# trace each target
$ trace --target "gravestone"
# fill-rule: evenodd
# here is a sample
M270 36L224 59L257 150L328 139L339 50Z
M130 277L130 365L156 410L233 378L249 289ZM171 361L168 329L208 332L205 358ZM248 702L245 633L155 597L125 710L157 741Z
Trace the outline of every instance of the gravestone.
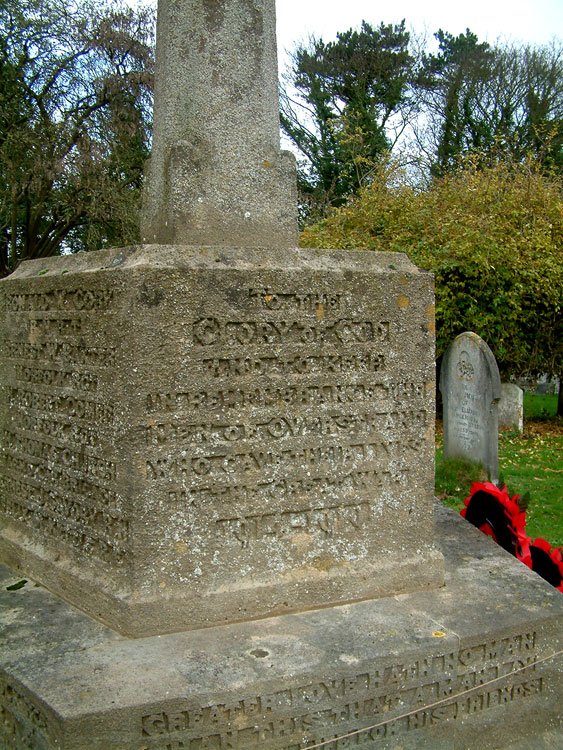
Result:
M436 750L475 747L515 750L557 747L563 736L560 713L563 600L558 592L449 510L433 511L433 280L400 254L299 250L293 244L296 215L283 185L292 161L280 153L271 127L275 84L273 0L160 0L154 148L145 203L144 234L154 244L26 263L0 285L2 351L0 429L0 553L15 572L0 565L0 746L13 750L297 750L314 747ZM229 106L236 114L232 134L218 131ZM181 79L183 69L190 77L194 98Z
M459 335L448 348L443 358L440 377L440 386L444 407L444 458L463 458L485 466L492 482L498 481L498 404L501 394L500 376L494 356L487 344L475 333L467 332Z
M498 415L499 427L505 427L517 430L523 434L524 424L523 390L515 384L511 383L503 383L501 386L501 397L498 404Z
M554 395L558 394L560 387L560 379L557 377L552 377L545 375L537 381L535 388L535 394L540 395Z

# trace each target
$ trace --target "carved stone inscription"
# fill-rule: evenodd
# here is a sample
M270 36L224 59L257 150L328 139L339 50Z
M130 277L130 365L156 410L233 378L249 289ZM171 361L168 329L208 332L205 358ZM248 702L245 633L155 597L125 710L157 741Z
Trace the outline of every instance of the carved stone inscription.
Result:
M159 357L140 361L135 432L136 458L143 481L143 529L153 528L162 557L160 566L146 571L165 590L195 585L215 591L255 589L276 574L329 579L385 558L405 536L420 559L431 550L430 523L432 492L429 483L432 458L433 393L432 331L424 325L433 294L425 279L377 275L316 273L305 265L296 269L238 270L222 269L178 283L173 319L168 323L169 308L154 307L164 334L154 345ZM387 282L393 286L393 292L381 292Z
M2 391L3 427L0 431L1 459L0 490L0 510L6 522L25 535L33 534L55 548L61 542L75 553L113 566L122 564L126 553L130 523L123 513L123 502L116 490L117 460L113 447L115 443L116 403L107 390L108 373L116 366L116 345L107 342L107 336L92 336L89 330L96 315L106 315L116 308L116 291L110 287L88 288L47 288L42 291L26 290L3 295L2 366L5 376Z
M2 740L2 747L26 750L47 750L52 747L56 740L52 734L48 720L43 711L30 701L16 685L4 678L0 678L0 740Z
M161 487L173 510L183 507L202 508L214 502L207 533L244 548L256 542L289 537L302 532L324 541L334 535L361 536L373 522L372 513L381 498L405 493L412 467L424 454L424 438L431 422L424 368L413 368L407 380L392 362L402 342L398 327L390 321L353 311L358 301L343 293L294 291L280 287L277 291L248 288L243 314L230 318L213 315L195 318L188 326L189 367L199 387L169 391L148 391L145 398L146 420L137 429L146 453L145 474L148 483ZM281 502L285 506L264 513L264 504Z
M415 588L414 576L426 587L440 585L442 564L432 541L433 332L427 316L434 300L430 280L402 256L279 250L138 247L25 264L1 283L0 458L0 551L5 561L23 560L37 580L113 625L117 618L123 633L137 635L210 625ZM398 552L409 543L409 561ZM77 578L66 586L72 564Z
M482 643L459 651L430 656L411 662L398 662L343 677L334 676L318 682L285 688L275 692L229 702L142 715L140 719L141 750L158 750L166 748L211 748L237 750L264 746L298 750L331 740L330 747L346 748L364 745L378 739L432 727L447 721L458 721L469 716L537 696L544 688L544 679L536 670L536 633L530 632ZM372 727L354 737L338 738L363 727Z

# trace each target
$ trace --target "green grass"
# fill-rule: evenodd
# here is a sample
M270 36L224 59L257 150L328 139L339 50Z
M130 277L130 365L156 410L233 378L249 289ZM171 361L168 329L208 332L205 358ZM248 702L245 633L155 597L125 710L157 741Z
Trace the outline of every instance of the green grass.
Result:
M527 418L525 403L525 431L523 435L513 431L501 431L499 438L499 469L510 496L530 493L531 499L526 518L526 532L532 539L543 537L553 546L563 546L563 421L557 418L551 419L536 412L536 419ZM443 457L442 431L438 425L436 456L436 494L444 504L459 511L463 508L463 501L468 495L473 482L485 480L485 472L481 467L458 459L445 461ZM535 396L531 404L545 408L546 400L557 397Z
M541 419L551 419L556 417L558 395L538 395L526 392L524 394L524 411L525 417L532 420Z

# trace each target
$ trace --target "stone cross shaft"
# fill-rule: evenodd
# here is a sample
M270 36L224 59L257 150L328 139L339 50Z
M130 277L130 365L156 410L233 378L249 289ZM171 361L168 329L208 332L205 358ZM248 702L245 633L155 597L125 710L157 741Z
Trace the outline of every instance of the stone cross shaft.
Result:
M280 150L279 129L279 108L275 22L275 0L159 0L158 8L153 143L152 155L147 166L141 236L145 243L167 244L289 247L297 245L295 158L291 153Z

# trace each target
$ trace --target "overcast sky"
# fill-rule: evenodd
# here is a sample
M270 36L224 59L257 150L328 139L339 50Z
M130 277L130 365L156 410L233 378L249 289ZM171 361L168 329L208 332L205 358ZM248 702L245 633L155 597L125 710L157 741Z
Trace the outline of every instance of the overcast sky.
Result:
M452 0L388 0L344 0L331 3L324 0L277 0L278 42L281 50L293 48L295 41L307 38L312 33L326 40L334 38L336 32L358 27L363 19L374 25L381 23L398 23L404 18L408 27L418 32L426 31L430 37L440 28L456 35L469 28L483 41L493 42L500 38L506 41L518 41L540 44L549 43L555 37L563 38L563 0L467 0L463 2Z
M505 41L525 42L535 44L548 44L555 36L563 40L563 0L457 0L277 0L278 45L280 50L280 64L283 60L283 51L293 49L296 41L306 41L311 34L322 37L326 41L335 38L336 32L358 27L363 19L374 25L399 22L404 18L408 27L420 33L426 31L430 37L440 28L455 35L464 32L468 27L483 41L493 42L500 38ZM156 5L157 0L140 0L151 5ZM127 0L130 4L135 5L137 0Z

